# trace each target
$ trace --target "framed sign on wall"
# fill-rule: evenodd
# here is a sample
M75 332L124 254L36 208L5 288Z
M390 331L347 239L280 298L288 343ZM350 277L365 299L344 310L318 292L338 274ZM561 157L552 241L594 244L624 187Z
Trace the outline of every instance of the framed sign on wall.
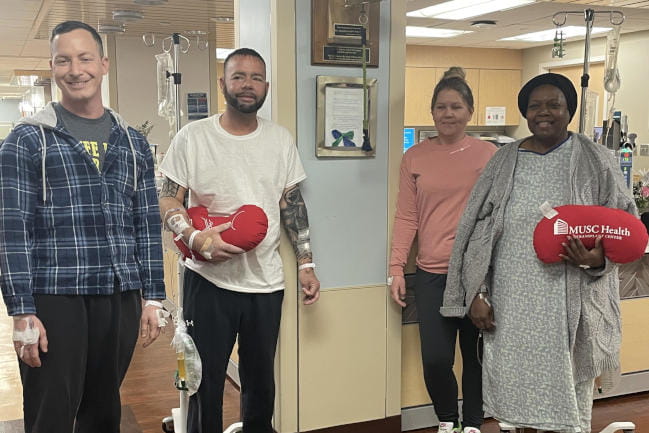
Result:
M376 107L377 93L377 80L373 78L367 81L365 90L362 78L350 77L316 76L317 92L316 157L375 157L377 111ZM364 102L367 98L367 110L364 109ZM363 127L367 119L367 130Z

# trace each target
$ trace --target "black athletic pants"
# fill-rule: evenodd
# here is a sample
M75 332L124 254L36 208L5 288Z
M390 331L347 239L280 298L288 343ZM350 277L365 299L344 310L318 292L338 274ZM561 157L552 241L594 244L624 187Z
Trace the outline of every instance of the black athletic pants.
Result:
M452 422L458 425L458 385L453 370L456 340L458 332L463 364L462 384L463 398L463 427L471 427L480 428L483 421L481 367L478 356L478 331L469 318L444 318L439 312L443 299L447 274L433 274L417 268L415 284L415 297L419 323L422 359L425 384L434 406L434 410L440 422Z
M129 365L138 336L141 307L140 292L136 290L120 293L116 285L114 295L35 295L34 298L38 317L45 327L48 340L48 352L40 354L42 366L34 369L21 362L20 367L24 399L24 421L26 433L73 433L105 433L118 433L120 429L121 407L119 389Z
M239 374L241 380L243 428L243 433L273 433L271 422L274 409L275 388L274 375L274 360L280 322L283 291L268 293L240 293L219 288L193 271L186 269L184 280L184 318L194 324L188 327L188 332L193 338L202 361L202 381L197 393L190 397L188 412L188 433L219 433L223 432L222 407L226 370L236 337L238 337Z

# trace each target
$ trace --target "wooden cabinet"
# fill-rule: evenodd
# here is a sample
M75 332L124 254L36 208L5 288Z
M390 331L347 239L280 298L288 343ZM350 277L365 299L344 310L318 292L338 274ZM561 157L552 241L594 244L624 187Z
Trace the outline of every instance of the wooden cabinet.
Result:
M436 68L406 67L405 76L405 86L406 84L404 107L404 120L406 125L419 126L432 126L433 122L431 112L431 101L434 88L437 82L436 75Z
M479 72L480 76L479 81L478 101L476 110L478 125L486 125L486 111L487 107L505 107L506 113L506 125L518 125L520 117L517 101L517 96L521 86L521 70L494 70L481 69Z
M477 69L465 68L467 82L473 91L475 112L468 126L481 126L486 124L486 107L506 107L506 125L519 125L519 115L517 105L517 96L521 83L521 70L515 70ZM430 67L406 67L405 82L406 82L405 97L404 122L405 126L434 126L430 108L433 91L435 86L448 68Z

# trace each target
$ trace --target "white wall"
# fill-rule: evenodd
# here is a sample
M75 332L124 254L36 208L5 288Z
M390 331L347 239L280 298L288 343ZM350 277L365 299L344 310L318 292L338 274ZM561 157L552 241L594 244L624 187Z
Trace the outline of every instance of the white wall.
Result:
M235 22L236 29L235 44L236 48L244 47L254 49L263 57L266 64L266 77L268 82L272 82L272 74L271 37L271 7L270 2L255 0L235 0L235 16L240 17ZM271 86L267 95L265 103L258 112L259 116L264 118L271 119L272 95L273 90ZM241 24L245 16L245 25ZM254 14L250 12L254 10Z
M169 128L167 120L157 115L157 63L154 56L163 52L159 41L154 47L146 47L140 37L116 37L116 58L110 61L116 62L117 72L117 82L118 108L119 112L131 126L141 125L146 120L153 122L154 126L148 137L150 143L156 143L160 145L158 152L165 152L170 143ZM209 79L210 81L209 56L214 50L200 50L195 46L191 46L188 54L181 54L179 60L179 69L182 75L181 94L183 117L181 124L185 125L187 121L186 97L187 93L203 92L207 94L209 99Z
M0 101L0 140L4 139L9 133L13 127L13 123L20 118L19 106L20 100L18 99L4 99Z
M362 77L362 71L358 66L320 66L311 64L311 2L299 0L296 4L296 31L295 46L297 69L297 145L308 177L302 187L309 213L312 249L322 287L321 300L314 306L299 309L299 428L303 431L370 420L384 419L399 413L390 403L393 397L398 398L398 390L392 389L387 360L393 347L388 345L389 308L385 283L386 278L388 210L388 152L390 131L391 1L380 2L379 67L367 69L368 78L377 78L377 129L371 132L371 140L377 155L371 158L317 158L315 154L316 138L316 76ZM403 114L403 104L394 109ZM399 128L404 124L401 114Z
M346 287L371 284L384 284L386 275L387 177L388 128L389 46L390 25L389 18L389 2L381 2L380 42L379 68L367 68L368 79L378 78L377 127L372 138L372 144L376 149L376 156L372 158L352 159L348 158L330 159L319 159L315 156L316 134L316 75L362 77L361 67L323 66L311 65L311 3L299 1L297 5L296 45L298 70L297 77L298 101L298 148L308 176L303 189L307 198L312 197L308 202L314 257L318 262L322 287Z
M649 88L645 85L649 68L649 32L645 31L626 34L622 34L618 58L618 66L621 78L621 86L616 94L615 107L628 116L629 132L634 132L638 134L637 143L649 143ZM584 40L565 44L567 55L562 59L552 59L551 54L551 45L523 50L523 65L522 82L526 82L531 78L539 74L541 65L550 65L561 61L565 62L571 59L578 63L583 64L584 52ZM591 40L591 59L605 54L606 37ZM521 118L520 126L512 129L509 133L517 138L521 138L529 134L525 119Z
M10 122L18 120L20 117L19 104L21 100L19 99L2 99L0 102L0 122Z

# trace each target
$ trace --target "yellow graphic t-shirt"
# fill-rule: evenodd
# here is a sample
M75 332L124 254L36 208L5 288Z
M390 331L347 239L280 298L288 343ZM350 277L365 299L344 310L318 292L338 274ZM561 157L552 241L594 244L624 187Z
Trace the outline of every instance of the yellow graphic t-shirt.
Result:
M113 120L110 114L106 109L100 118L91 119L78 116L64 108L60 103L56 103L54 106L59 121L70 135L80 142L88 153L99 171L101 171L106 154L109 146L110 136Z
M104 159L105 154L108 147L108 143L104 141L101 145L96 141L82 140L81 142L84 146L86 150L90 155L97 167L101 172L101 165Z

